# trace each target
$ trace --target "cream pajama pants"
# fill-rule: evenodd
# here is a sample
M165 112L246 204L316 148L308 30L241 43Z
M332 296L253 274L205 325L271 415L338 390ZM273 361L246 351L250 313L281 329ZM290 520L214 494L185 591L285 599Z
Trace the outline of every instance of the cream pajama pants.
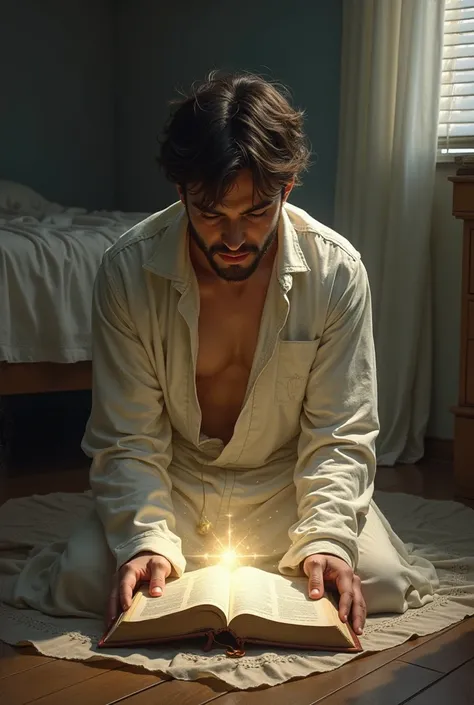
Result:
M297 519L297 505L291 468L272 467L244 470L203 470L206 499L206 514L213 525L212 531L203 538L196 531L202 505L201 471L189 460L178 465L172 464L169 469L173 484L172 496L176 519L176 533L181 539L183 553L187 561L186 571L208 565L217 560L215 556L228 546L230 526L232 547L240 557L239 562L276 572L279 560L289 547L288 529ZM47 546L29 560L19 576L10 602L19 607L29 606L51 615L96 616L104 614L115 568L115 561L107 545L103 528L95 509L75 529L68 541ZM436 572L430 562L410 554L373 501L359 533L359 562L355 572L360 576L368 613L398 613L421 606L429 601L438 583Z

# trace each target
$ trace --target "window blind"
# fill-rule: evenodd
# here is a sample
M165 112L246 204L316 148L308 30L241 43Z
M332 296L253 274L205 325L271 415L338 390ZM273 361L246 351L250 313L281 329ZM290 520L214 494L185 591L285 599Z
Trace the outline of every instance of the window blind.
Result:
M474 0L446 0L445 7L444 32L440 107L438 131L438 145L441 153L461 153L474 151Z

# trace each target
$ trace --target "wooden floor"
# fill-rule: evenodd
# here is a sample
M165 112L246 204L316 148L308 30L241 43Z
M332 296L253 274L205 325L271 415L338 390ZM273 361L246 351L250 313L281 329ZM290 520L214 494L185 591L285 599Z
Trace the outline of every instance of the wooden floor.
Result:
M474 617L454 627L432 636L415 639L398 647L361 658L331 672L293 681L277 687L249 692L218 689L204 682L187 682L162 679L158 676L137 668L127 668L117 662L93 662L85 663L51 659L38 655L30 648L14 649L0 642L0 704L5 705L25 705L33 702L37 705L103 705L121 702L125 705L150 705L158 703L169 705L198 705L211 702L217 705L309 705L314 702L329 705L436 705L441 704L474 705ZM4 470L1 489L3 498L54 491L81 491L87 486L87 462L77 453L35 458ZM377 485L380 490L409 492L433 498L453 498L451 467L449 462L425 462L418 465L379 469Z

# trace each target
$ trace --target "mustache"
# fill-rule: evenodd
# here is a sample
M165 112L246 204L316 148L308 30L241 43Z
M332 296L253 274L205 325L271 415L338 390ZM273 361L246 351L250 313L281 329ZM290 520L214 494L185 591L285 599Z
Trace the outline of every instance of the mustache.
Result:
M218 254L239 255L250 253L259 253L259 248L255 246L241 246L238 250L234 251L230 250L226 247L222 245L215 245L208 249L210 255Z

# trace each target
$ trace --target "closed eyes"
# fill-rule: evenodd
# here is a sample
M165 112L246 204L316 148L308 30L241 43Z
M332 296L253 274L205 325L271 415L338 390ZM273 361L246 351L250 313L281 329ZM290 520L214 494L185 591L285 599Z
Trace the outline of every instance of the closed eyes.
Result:
M255 212L246 214L245 217L253 219L263 218L268 212L268 210L257 213ZM216 220L222 217L220 214L214 214L201 212L201 216L206 220Z

